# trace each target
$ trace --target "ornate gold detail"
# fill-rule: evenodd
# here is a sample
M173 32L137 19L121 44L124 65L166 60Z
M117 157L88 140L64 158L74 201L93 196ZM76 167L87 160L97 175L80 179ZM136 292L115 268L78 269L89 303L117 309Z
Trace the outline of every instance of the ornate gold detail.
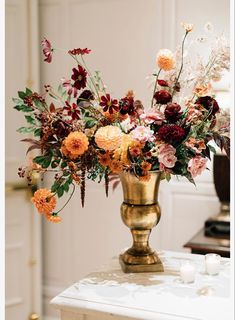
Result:
M29 317L28 319L31 320L39 320L39 315L35 313L32 313Z
M133 245L123 254L121 254L119 260L124 272L151 272L158 271L162 272L164 271L162 263L155 251L150 248L149 243L149 237L152 229L159 222L161 214L159 205L157 199L159 186L161 178L161 172L150 172L151 177L148 182L140 181L134 174L124 172L120 174L123 191L124 201L121 206L121 217L126 226L131 229L133 240Z

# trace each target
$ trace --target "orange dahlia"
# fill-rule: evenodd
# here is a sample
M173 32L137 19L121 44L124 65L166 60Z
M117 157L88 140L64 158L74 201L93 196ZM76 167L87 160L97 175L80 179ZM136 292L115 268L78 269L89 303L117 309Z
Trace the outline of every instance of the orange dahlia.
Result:
M159 68L165 70L163 71L168 71L174 68L175 64L175 61L173 53L170 50L166 49L161 49L157 55L156 61Z
M71 132L65 139L61 149L64 154L67 152L68 152L68 156L71 158L75 158L83 154L88 148L89 142L87 137L83 132L75 131L76 132ZM63 146L67 149L65 151L63 148L62 150Z
M106 166L105 167L109 165L111 161L110 153L108 152L104 153L106 154L100 154L99 157L99 161L102 166Z
M51 222L56 223L62 222L60 221L62 220L60 216L56 215L53 215L49 214L51 215L46 215L46 219Z
M146 161L143 161L141 165L141 167L144 171L148 171L151 170L152 164Z
M103 149L106 151L111 151L119 147L121 143L122 139L122 132L120 128L118 127L109 125L109 126L102 127L98 129L95 135L95 141L98 147Z
M49 190L45 188L44 188L37 190L31 200L33 202L39 213L43 214L50 215L56 206L56 199L52 192Z

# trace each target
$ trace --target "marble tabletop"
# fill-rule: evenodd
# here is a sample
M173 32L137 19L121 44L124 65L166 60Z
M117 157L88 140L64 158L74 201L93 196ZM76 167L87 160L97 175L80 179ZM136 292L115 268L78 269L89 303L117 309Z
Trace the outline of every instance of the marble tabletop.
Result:
M200 255L166 251L158 252L158 253L164 265L165 271L160 273L136 273L126 274L122 272L117 258L113 258L109 263L103 266L72 286L67 289L52 300L51 304L63 311L71 311L77 313L89 315L97 314L109 314L126 317L132 319L155 320L182 320L186 319L197 320L233 320L233 303L231 289L231 282L230 259L226 258L222 258L220 275L212 276L205 274L204 256ZM179 275L179 270L181 263L189 259L195 266L197 271L195 282L190 284L183 284Z

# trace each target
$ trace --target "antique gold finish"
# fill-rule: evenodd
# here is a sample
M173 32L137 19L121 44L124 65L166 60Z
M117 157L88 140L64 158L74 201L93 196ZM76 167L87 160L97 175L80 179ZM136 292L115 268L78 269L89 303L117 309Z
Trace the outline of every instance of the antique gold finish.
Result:
M28 319L31 320L39 320L39 315L35 313L32 313L29 317Z
M120 179L122 184L124 200L121 206L121 217L126 226L131 229L133 240L133 245L125 253L120 255L119 261L124 272L145 272L164 271L162 263L156 253L149 245L149 237L152 229L159 222L161 214L159 205L157 199L159 186L161 178L161 172L150 172L151 177L148 182L141 181L133 174L126 172L120 173Z

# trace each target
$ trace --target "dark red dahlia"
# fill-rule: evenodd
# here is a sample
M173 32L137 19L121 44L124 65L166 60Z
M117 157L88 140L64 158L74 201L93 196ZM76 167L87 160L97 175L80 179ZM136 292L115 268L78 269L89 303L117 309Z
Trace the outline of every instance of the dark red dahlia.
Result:
M195 103L198 104L202 105L204 108L211 111L211 115L215 115L220 109L218 104L216 100L210 96L203 96L198 98Z
M66 102L66 107L62 108L64 109L62 110L66 112L68 116L71 116L72 120L76 120L80 119L80 110L77 105L78 104L72 103L72 105L70 105L66 100L65 104Z
M120 114L125 115L125 114L134 115L135 113L134 101L133 97L125 97L121 99L120 100L119 102Z
M155 98L157 103L162 104L168 104L166 103L171 102L172 98L171 94L167 91L165 90L161 90L156 92L155 91L154 98Z
M186 134L185 130L181 127L177 125L173 124L165 124L167 125L163 125L158 131L158 134L161 140L162 140L170 144L173 144L178 143L182 141Z
M169 103L166 107L164 112L165 116L166 119L171 122L175 122L181 117L182 113L180 110L181 110L181 106L179 104L175 103Z
M68 52L69 54L74 55L81 55L88 54L92 51L90 49L86 48L80 49L82 48L75 48L77 49L69 50Z
M113 112L113 110L118 111L119 111L118 100L116 99L111 99L110 94L106 94L105 96L101 96L100 101L101 99L100 106L104 107L103 108L103 111L106 112L108 111L111 115Z
M79 96L77 100L77 103L84 101L87 101L94 100L94 96L92 92L89 90L84 90Z
M73 85L73 86L79 90L86 87L87 72L82 66L78 65L78 69L74 68L72 69L73 73L73 76L72 74L71 79L75 81Z
M161 79L157 80L158 85L162 86L163 87L168 87L168 83L164 80L159 80Z

